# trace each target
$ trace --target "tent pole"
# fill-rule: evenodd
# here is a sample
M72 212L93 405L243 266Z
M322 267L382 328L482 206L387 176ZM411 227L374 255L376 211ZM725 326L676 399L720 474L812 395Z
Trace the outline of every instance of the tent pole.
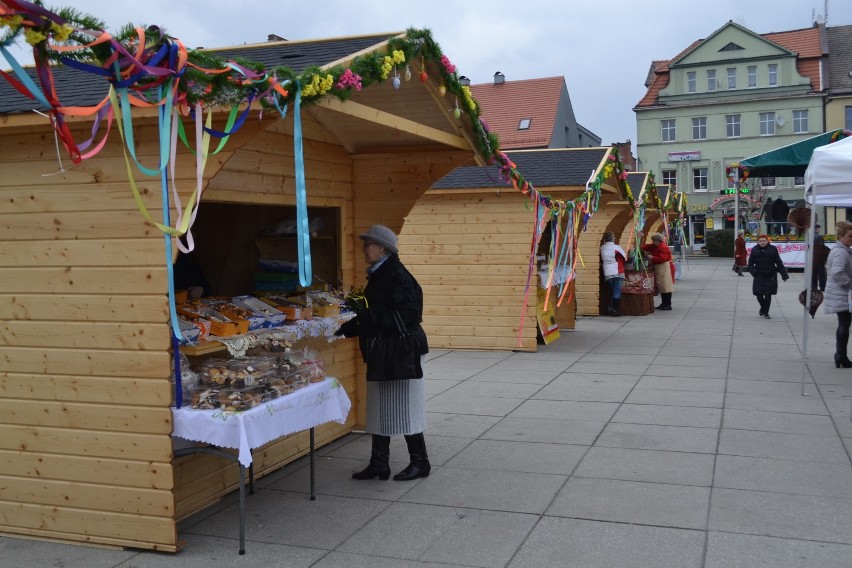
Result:
M801 391L801 396L807 396L806 387L808 336L810 309L812 299L811 286L811 282L813 270L812 262L813 254L813 247L816 218L816 200L814 196L810 211L810 222L806 234L806 248L804 278L805 290L805 302L803 308L803 329L802 352Z

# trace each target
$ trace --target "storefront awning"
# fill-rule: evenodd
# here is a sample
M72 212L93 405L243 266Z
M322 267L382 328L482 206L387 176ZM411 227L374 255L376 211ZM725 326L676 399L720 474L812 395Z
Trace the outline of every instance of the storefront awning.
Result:
M749 177L773 176L786 177L804 176L807 167L814 149L830 143L834 135L842 136L843 130L837 129L760 154L750 157L740 161L740 167L749 169Z

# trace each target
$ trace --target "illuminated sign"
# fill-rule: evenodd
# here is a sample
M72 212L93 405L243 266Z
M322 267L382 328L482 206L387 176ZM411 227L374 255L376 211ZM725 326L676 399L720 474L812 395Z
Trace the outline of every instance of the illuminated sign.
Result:
M728 188L720 190L720 195L732 195L736 194L736 188ZM751 189L747 187L740 188L740 194L749 194Z

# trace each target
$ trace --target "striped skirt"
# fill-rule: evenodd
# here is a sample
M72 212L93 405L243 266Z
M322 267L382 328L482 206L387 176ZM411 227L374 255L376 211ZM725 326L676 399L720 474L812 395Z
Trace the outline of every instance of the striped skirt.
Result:
M425 378L420 379L381 381L367 381L367 410L366 433L388 436L423 433L426 428L426 411Z

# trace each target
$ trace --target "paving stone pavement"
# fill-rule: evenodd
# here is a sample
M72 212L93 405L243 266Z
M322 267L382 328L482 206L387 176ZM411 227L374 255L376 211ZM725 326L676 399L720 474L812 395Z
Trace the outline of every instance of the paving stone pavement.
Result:
M733 568L852 567L852 422L852 370L833 368L835 318L819 312L810 323L805 389L809 396L801 396L803 317L796 296L803 287L801 273L794 273L773 301L771 321L758 317L750 279L735 277L728 260L691 259L673 295L673 310L642 317L580 318L575 329L537 353L436 351L429 355L426 379L430 425L426 435L433 466L431 477L413 482L352 481L350 474L366 465L370 437L352 433L317 452L317 501L307 500L308 464L304 458L258 481L258 492L247 500L247 555L237 556L238 512L235 493L180 524L179 536L187 544L179 554L93 548L0 537L0 567L126 568L193 567L437 568L441 567L522 568L563 567ZM403 439L392 440L392 469L399 470L408 462Z

